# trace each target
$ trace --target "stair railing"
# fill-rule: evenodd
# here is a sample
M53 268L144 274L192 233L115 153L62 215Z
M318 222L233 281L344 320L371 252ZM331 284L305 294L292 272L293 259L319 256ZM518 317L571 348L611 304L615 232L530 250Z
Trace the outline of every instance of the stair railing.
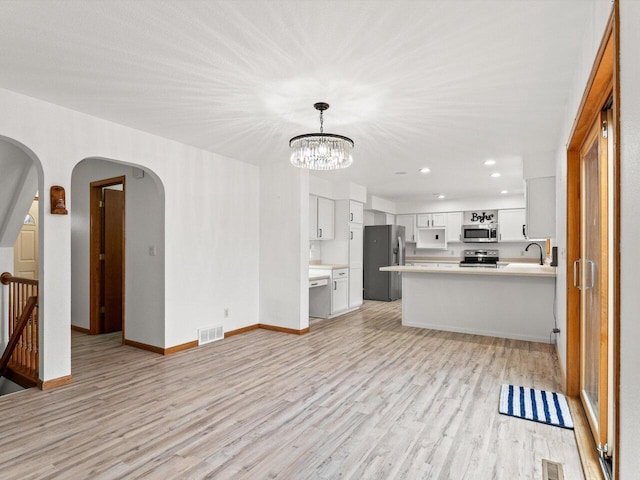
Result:
M34 382L38 382L39 366L39 336L38 301L38 280L15 277L6 271L0 277L0 283L8 286L8 326L9 340L0 364L0 373L4 374L8 368Z

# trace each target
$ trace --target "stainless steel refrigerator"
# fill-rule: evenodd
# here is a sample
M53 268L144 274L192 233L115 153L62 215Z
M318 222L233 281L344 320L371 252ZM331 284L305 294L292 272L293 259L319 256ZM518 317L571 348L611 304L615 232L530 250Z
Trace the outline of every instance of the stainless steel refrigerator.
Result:
M382 272L378 269L383 266L400 265L405 265L405 227L394 225L380 225L376 226L364 226L364 298L369 300L392 301L402 298L401 274L397 272Z

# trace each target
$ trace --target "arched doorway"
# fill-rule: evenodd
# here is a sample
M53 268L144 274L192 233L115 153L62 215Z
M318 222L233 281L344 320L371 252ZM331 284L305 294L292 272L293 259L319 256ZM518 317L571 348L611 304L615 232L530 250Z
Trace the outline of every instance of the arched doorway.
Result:
M164 189L161 181L155 173L142 166L108 159L91 157L83 160L73 168L71 186L71 202L73 206L71 213L71 328L80 332L94 334L114 330L105 327L104 314L109 308L105 304L105 290L95 286L96 275L102 275L103 280L116 280L115 276L122 275L122 343L155 351L164 347ZM104 268L111 255L105 255L104 233L109 227L102 210L111 196L122 196L122 273L112 268Z
M9 365L8 377L24 386L33 386L37 383L43 370L43 357L40 353L43 342L43 331L40 326L44 317L42 295L37 279L40 275L43 256L40 251L38 239L43 237L43 226L37 219L42 213L42 205L34 204L34 198L42 187L43 179L42 165L34 152L16 140L0 135L0 169L2 173L0 193L0 272L7 272L3 279L4 285L0 294L0 347L4 350L12 334L19 340ZM17 326L30 297L34 297L36 307L31 315L24 314L28 321L21 333ZM29 265L24 264L26 270L20 272L16 271L15 250L16 241L20 252L24 246L23 258L29 257ZM23 228L25 231L24 242L19 242ZM26 252L28 243L30 252Z

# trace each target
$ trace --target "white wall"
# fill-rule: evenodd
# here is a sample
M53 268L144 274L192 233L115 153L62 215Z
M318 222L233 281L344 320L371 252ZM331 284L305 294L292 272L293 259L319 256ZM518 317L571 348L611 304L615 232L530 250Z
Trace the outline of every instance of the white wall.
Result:
M398 213L397 210L397 206L395 202L390 201L383 198L371 195L367 195L367 200L365 206L366 210L371 210L378 211L386 213L394 214Z
M323 197L335 200L339 200L348 199L365 203L367 199L366 187L352 182L342 181L332 181L309 173L309 194ZM334 173L339 175L339 171Z
M577 113L611 10L611 2L607 0L598 0L593 5L591 20L585 27L582 50L580 54L579 65L574 79L573 86L567 102L563 124L563 129L559 134L558 140L559 144L556 154L556 237L555 241L558 248L558 262L556 291L558 328L562 331L557 335L559 358L563 369L566 373L566 290L567 286L566 267L566 183L567 176L566 155L566 148L575 117Z
M29 148L43 165L38 191L48 193L50 185L60 185L70 192L72 168L83 159L93 157L108 158L149 168L163 181L167 201L165 207L165 329L164 348L193 341L199 326L223 322L227 331L258 323L259 224L259 171L258 167L139 131L0 88L0 135L13 139ZM71 260L70 215L49 215L49 199L43 193L41 205L41 288L40 310L42 323L41 379L46 380L70 375ZM230 319L222 319L224 308L229 308ZM305 244L305 259L309 255Z
M525 180L535 178L548 177L555 176L556 158L555 152L546 152L530 153L524 156L523 161L523 177Z
M638 315L640 311L640 296L637 291L640 284L640 253L637 248L640 235L640 223L638 219L638 206L640 202L640 84L640 28L640 2L633 0L620 0L620 94L621 98L620 121L621 234L620 243L621 267L620 344L620 480L629 480L637 477L640 470L640 378L638 371L640 364L640 323Z
M32 204L34 197L38 190L38 181L36 167L29 155L17 146L0 138L0 247L13 247L22 227L24 219ZM13 266L10 267L9 272L13 272Z
M133 178L132 167L100 159L88 159L80 162L73 170L71 188L71 284L71 324L89 329L90 281L90 183L119 176L125 176L125 237L126 241L125 258L125 339L164 348L165 314L164 237L164 190L153 178L151 172L147 171L143 178ZM149 256L149 247L156 247L156 256Z
M396 214L431 213L434 212L451 212L477 210L509 209L514 208L525 208L525 200L524 195L502 195L498 197L483 197L459 199L447 199L431 201L396 202Z
M307 328L309 312L308 301L309 232L309 174L307 170L296 168L286 162L262 167L260 173L260 323L275 326L299 330Z
M0 285L0 348L3 352L8 340L8 289ZM13 271L14 259L14 254L13 247L0 247L0 273Z

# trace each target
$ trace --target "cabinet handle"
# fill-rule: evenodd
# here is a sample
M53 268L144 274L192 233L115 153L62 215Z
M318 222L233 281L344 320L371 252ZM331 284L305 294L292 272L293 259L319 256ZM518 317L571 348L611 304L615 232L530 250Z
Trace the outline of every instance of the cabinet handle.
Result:
M353 236L353 232L350 232L350 238L352 241L354 237Z
M337 290L337 283L338 282L334 281L334 290Z
M311 282L311 286L316 286L319 284L316 282L312 283Z
M502 235L500 232L499 237L500 242L502 239Z
M594 262L590 260L587 259L586 261L590 266L590 284L585 286L584 288L586 289L590 289L594 287Z
M353 213L350 213L350 221L353 222L354 217Z
M526 229L526 224L523 224L522 227L522 231L523 237L527 238Z
M322 230L320 227L319 232L319 236L321 239L322 235Z
M573 283L574 287L580 290L582 289L582 288L579 283L577 273L577 269L578 265L581 265L581 259L578 259L574 261L573 268Z

